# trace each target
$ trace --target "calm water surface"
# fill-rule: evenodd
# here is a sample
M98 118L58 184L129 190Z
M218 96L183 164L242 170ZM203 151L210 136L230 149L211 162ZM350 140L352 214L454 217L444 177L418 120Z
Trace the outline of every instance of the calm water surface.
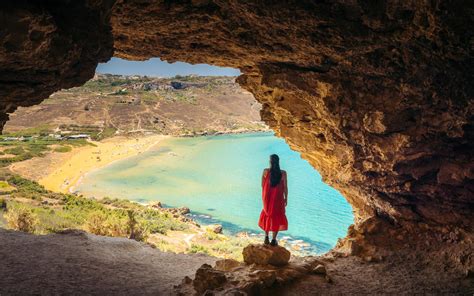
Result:
M279 154L281 167L288 172L289 196L287 215L289 222L289 230L283 233L290 241L297 243L301 240L310 243L309 252L323 253L335 245L337 238L346 236L347 227L353 222L352 209L339 192L322 182L320 175L282 140L269 133L258 134L226 135L191 138L173 138L162 141L157 147L139 155L116 162L106 167L87 174L76 190L87 196L125 198L143 203L157 200L171 207L187 206L192 210L192 214L200 223L222 223L227 232L232 233L247 231L251 233L260 233L257 223L261 209L261 171L268 166L268 158L271 153Z

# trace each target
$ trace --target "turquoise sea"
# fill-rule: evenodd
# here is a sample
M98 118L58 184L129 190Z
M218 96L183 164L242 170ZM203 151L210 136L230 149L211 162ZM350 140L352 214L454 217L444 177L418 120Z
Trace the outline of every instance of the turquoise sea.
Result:
M75 190L89 197L113 197L124 198L144 203L151 201L160 201L170 207L189 206L193 217L203 224L220 223L229 234L246 231L253 235L261 233L257 223L261 209L261 175L264 168L268 167L269 154L275 153L279 155L281 167L288 172L289 202L287 208L287 215L289 222L289 230L280 235L295 243L307 242L311 245L306 249L313 254L325 252L335 245L337 239L346 235L347 228L353 221L352 209L339 192L322 182L319 174L281 139L270 133L256 133L254 134L224 135L189 138L171 138L162 141L154 148L137 156L122 160L98 170L88 173Z

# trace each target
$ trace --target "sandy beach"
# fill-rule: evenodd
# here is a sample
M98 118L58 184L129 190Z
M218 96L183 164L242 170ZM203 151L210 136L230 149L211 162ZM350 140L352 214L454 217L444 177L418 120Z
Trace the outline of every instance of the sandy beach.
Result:
M152 136L132 138L122 137L115 137L99 142L92 142L95 146L86 146L75 148L70 152L66 153L51 153L43 158L36 158L9 166L10 170L23 176L37 181L47 189L57 192L61 192L65 193L73 191L75 186L87 172L103 167L115 161L136 155L146 151L157 144L162 140L170 136L160 135L152 135Z

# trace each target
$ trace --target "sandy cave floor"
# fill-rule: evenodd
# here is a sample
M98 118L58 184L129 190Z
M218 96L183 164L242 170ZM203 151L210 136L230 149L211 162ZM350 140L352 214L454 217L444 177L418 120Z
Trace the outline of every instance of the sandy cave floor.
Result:
M198 254L190 255L161 252L142 243L123 238L113 238L97 236L83 233L61 234L38 236L0 229L0 295L16 295L20 294L51 295L55 294L70 295L88 294L99 295L168 295L172 293L173 285L179 284L186 275L194 276L195 270L205 263L213 265L216 259L208 256Z
M145 244L123 238L115 238L98 236L76 231L64 234L55 234L40 236L0 229L0 295L59 295L173 295L173 286L180 283L185 276L193 278L196 270L204 263L214 265L216 258L198 254L178 254L163 252L152 248ZM285 287L277 287L267 295L410 295L418 294L427 295L474 295L474 280L466 277L448 266L439 265L433 257L423 258L414 253L408 254L401 252L399 256L393 256L381 262L366 262L357 257L338 258L323 256L327 270L333 283L328 283L323 276L309 275Z

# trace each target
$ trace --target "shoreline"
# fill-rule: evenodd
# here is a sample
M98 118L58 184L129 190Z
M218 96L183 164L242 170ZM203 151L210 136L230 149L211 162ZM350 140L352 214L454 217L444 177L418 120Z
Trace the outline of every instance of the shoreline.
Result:
M109 165L117 161L132 157L147 151L161 142L165 139L176 138L193 138L211 136L216 136L263 133L271 133L271 129L254 130L252 129L239 129L230 131L221 131L213 133L206 132L197 134L162 135L156 134L145 136L120 135L100 141L89 141L93 145L72 148L72 151L66 153L52 152L44 157L37 157L10 165L9 170L22 176L36 181L47 189L55 192L66 193L72 193L86 175L91 172ZM35 174L32 174L31 167L36 167Z
M171 136L161 135L150 135L152 136L131 137L119 136L106 139L100 142L90 141L91 145L73 148L72 151L65 153L52 152L47 157L41 158L36 158L19 163L15 163L9 167L10 171L33 179L50 191L64 193L71 193L71 191L82 179L84 175L94 170L102 168L116 161L137 155L147 151L151 148ZM40 167L41 173L35 176L28 176L32 167Z

